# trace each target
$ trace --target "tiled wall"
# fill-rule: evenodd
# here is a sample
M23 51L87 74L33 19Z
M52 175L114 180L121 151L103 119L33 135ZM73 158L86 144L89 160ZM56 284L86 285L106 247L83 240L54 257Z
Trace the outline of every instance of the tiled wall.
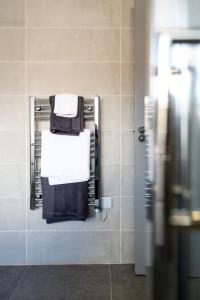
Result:
M155 18L152 20L155 26L158 31L164 29L199 29L200 25L199 11L200 9L200 0L167 0L169 1L161 0L153 0L155 10L154 14Z
M134 201L133 178L134 163L133 158L134 98L134 66L133 62L134 52L133 22L134 14L134 4L132 0L0 0L0 38L1 42L0 53L0 139L1 143L0 156L0 264L45 264L76 263L133 263L133 209ZM87 96L96 94L102 97L102 196L113 196L113 208L108 211L108 219L104 222L100 221L100 216L91 211L90 218L85 222L68 222L48 225L41 219L41 208L34 211L29 211L29 156L28 95L43 96L61 92L71 92Z

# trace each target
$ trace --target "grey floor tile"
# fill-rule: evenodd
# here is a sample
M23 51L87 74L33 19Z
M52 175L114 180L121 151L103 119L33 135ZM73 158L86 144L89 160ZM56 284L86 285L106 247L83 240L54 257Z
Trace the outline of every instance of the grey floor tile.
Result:
M135 276L134 273L134 269L133 265L111 265L111 272L112 294L112 299L115 300L145 300L146 294L146 278L143 276Z
M87 300L110 300L109 267L105 265L71 265L66 266L30 266L23 280L16 290L11 299L14 300L78 300L82 299Z
M6 266L4 267L0 267L0 299L2 300L8 300L13 291L16 287L18 283L22 277L26 268L25 266Z

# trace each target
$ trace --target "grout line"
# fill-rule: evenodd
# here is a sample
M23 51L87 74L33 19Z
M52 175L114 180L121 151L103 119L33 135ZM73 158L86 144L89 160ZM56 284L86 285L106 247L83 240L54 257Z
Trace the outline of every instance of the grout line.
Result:
M120 171L120 185L119 189L120 197L120 241L119 245L120 249L119 253L120 255L120 265L121 263L121 258L122 256L121 245L122 247L121 242L122 238L121 227L122 223L121 216L122 218L121 213L122 207L121 203L122 195L122 164L121 166L122 160L122 134L121 130L122 126L122 69L121 65L122 51L122 39L121 22L122 4L122 0L120 0Z
M30 63L49 63L47 64L54 63L112 63L119 64L121 60L76 60L57 60L53 59L49 60L40 59L34 60L26 59L22 59L24 60L0 60L0 63L25 63L23 62ZM130 60L132 61L126 60L124 60L120 63L127 64L134 64L134 61Z
M109 274L110 288L111 300L113 299L112 285L112 280L111 267L109 263Z
M11 300L13 297L17 289L23 281L24 278L29 268L29 266L26 266L24 271L16 286L13 291L9 298L9 300Z
M29 29L84 29L102 29L115 30L119 30L119 27L117 26L83 26L26 26L28 30ZM0 29L24 29L25 26L0 26ZM130 29L134 30L134 27L122 27L122 29Z
M133 132L133 135L135 133L136 129L134 128L122 128L124 129L116 128L104 128L100 130L103 131L123 131L121 132L125 131L123 132L129 131ZM3 129L2 131L4 131Z
M7 161L9 162L1 162L0 160L0 165L18 165L25 166L28 164L25 162L14 162L16 161L11 162Z
M48 30L56 29L54 30L59 29L63 29L86 30L90 29L93 30L101 29L106 30L119 30L119 27L113 26L115 27L107 26L40 26L42 27L38 26L28 26L28 29L43 29L47 30L50 29Z
M5 132L3 131L10 132L10 131L13 132L19 132L17 131L21 132L25 132L28 130L26 129L0 129L0 132Z
M54 60L56 59L48 60L44 60L41 59L37 60L28 60L28 63L120 63L120 60L76 60L78 59L74 60ZM131 63L131 64L134 62L130 61L132 62L127 61L127 63Z
M136 163L135 157L136 153L135 148L136 150L136 145L135 138L136 140L136 135L134 135L134 139L133 154L134 167L133 169L134 173L133 178L133 191L134 195L133 208L133 257L136 254L134 253L135 247L135 212L135 204L136 200L135 193L135 161ZM135 75L136 69L134 65L134 83L133 81L134 87L134 92L133 103L134 107L133 120L133 124L134 128L136 128L136 121L135 123L136 117L135 118L136 110L136 92L135 83L136 73ZM134 57L134 61L135 61L136 51L136 47L135 38L136 30L135 30L133 35L134 43L134 50L133 48L134 54L133 52ZM135 21L135 8L134 10L134 23ZM137 129L135 129L135 131L136 133ZM135 257L134 258L135 261Z
M25 26L0 26L0 30L5 29L24 29Z
M26 195L22 196L16 196L10 195L12 196L0 196L0 200L3 199L26 199Z
M0 94L0 97L25 97L25 95L23 94Z
M63 59L65 60L59 60L53 59L47 60L41 59L33 60L27 59L28 63L118 63L118 64L120 63L120 59L118 60L77 60L79 59L73 60L74 59L69 60ZM134 61L130 60L123 60L125 61L121 61L121 63L126 64L134 64ZM25 62L23 61L0 61L0 63L3 62L10 62L8 63L17 62Z
M22 263L13 263L11 264L1 264L0 267L9 267L18 266L22 266L26 267L26 265Z
M26 196L22 197L24 196L19 197L21 196L13 196L11 197L7 196L2 196L4 197L0 196L0 200L5 199L14 199L10 201L15 201L17 199L26 199Z
M124 196L122 195L123 198L135 198L135 196ZM119 196L112 196L112 198L119 198ZM103 195L102 197L104 197ZM105 195L105 197L106 197L106 196Z
M4 166L5 165L22 165L20 166L25 165L26 165L26 162L24 162L22 161L23 162L18 161L20 162L11 161L5 162L7 161L3 161L1 162L0 160L0 165Z
M27 0L24 0L25 8L25 39L24 43L25 51L25 90L24 90L26 106L26 113L28 112L27 107L27 103L26 99L27 93ZM28 255L27 250L27 242L28 236L27 232L28 216L27 208L28 208L27 204L28 198L28 191L27 187L28 177L28 148L29 150L28 143L28 131L26 130L26 167L26 183L25 181L26 189L26 210L26 265L27 263L27 259ZM27 124L26 125L27 127Z
M70 229L66 230L68 229L57 229L59 230L53 229L55 230L51 229L53 230L37 229L39 230L27 230L30 232L53 232L51 231L56 232L82 232L86 233L89 232L117 232L120 230L118 229L112 229L114 230L110 229L106 230L100 229L95 229L97 230L93 229L94 230L89 229L91 230L87 229L83 230L77 229L72 230Z
M26 57L25 59L19 60L13 60L15 59L9 60L0 60L0 63L22 63L26 62L31 63L120 63L120 59L114 60L98 59L94 60L88 59L69 59L71 60L63 59L47 59L49 60L43 59L29 59ZM128 64L134 64L134 61L132 60L121 60L121 63Z
M51 264L43 263L38 264L36 263L29 263L28 265L22 264L3 265L0 266L1 267L7 267L18 266L22 266L30 268L33 266L36 267L47 266L54 267L59 266L57 267L63 266L67 266L65 267L72 266L89 266L87 265L93 266L97 265L104 266L115 265L119 266L119 264L118 263L114 263L110 264L110 263L103 261L105 262L103 262L99 264L95 262L89 262L91 263L86 262L80 263L81 262L75 263L70 263L66 264L60 263ZM134 263L129 263L132 265L134 265Z
M0 196L0 200L3 199L22 199L22 198L26 199L26 195L22 196ZM135 198L135 196L123 196L123 198L131 198L129 197L134 198ZM115 198L119 198L119 194L118 196L114 195L115 196L107 196L110 197ZM101 196L104 197L108 197L106 196Z
M133 128L129 128L125 129L127 128L122 129L118 128L110 128L112 129L107 128L104 128L100 130L103 131L132 131L136 130Z
M56 59L48 60L27 60L23 59L25 60L0 60L0 64L12 64L21 63L21 64L26 62L26 64L34 63L49 64L59 64L63 63L70 64L68 63L77 64L98 64L120 64L120 61L121 60L54 60ZM122 64L134 64L134 61L124 60L125 61L121 61Z
M116 165L120 165L120 163L121 162L114 162L108 163L110 162L108 162L101 163L102 166L107 165L112 165L112 166ZM131 165L131 166L136 164L134 163L128 163L130 162L124 163L125 162L121 163L121 165Z
M117 26L112 26L114 27L110 26L59 26L61 27L57 26L53 27L52 25L52 27L48 26L44 27L36 26L28 26L28 29L100 29L115 30L119 30L119 27ZM134 29L134 27L121 27L124 29Z
M27 229L27 232L118 232L121 230L119 229L109 229L105 230L101 229L92 229L94 230L88 229ZM26 230L24 229L17 229L15 230L0 230L0 233L14 233L14 232L18 233L26 232ZM123 232L134 232L134 229L122 229Z
M119 232L119 229L109 229L105 230L101 229L92 229L94 230L89 229L85 228L87 229L55 229L51 228L53 229L27 229L27 233L28 232L80 232L84 233L91 232ZM11 233L18 232L23 233L21 232L26 232L26 230L24 229L20 230L0 230L0 233ZM133 231L131 230L124 230L127 231Z
M16 60L12 59L14 60L0 60L0 63L24 63L25 61L25 59L20 60Z
M41 232L39 233L52 232L50 233L59 232L79 232L83 233L94 232L120 232L120 230L121 229L117 229L109 230L111 229L106 230L100 229L94 230L96 229L90 230L92 229L79 229L75 230L71 229L57 229L59 230L53 229L27 229L27 236L29 232L30 233L36 233ZM0 230L0 234L5 233L26 233L26 229L21 229L23 230L17 229L19 230ZM121 232L135 232L135 230L133 229L127 229L125 228L121 230ZM146 230L146 232L152 232L147 230Z
M101 94L101 98L106 97L121 97L119 96L128 97L133 97L136 95L134 94L120 94L122 95L118 94ZM25 97L25 95L23 94L0 94L0 97ZM39 96L37 96L38 98L45 97L45 98L49 97L49 93L48 95L46 94L38 93ZM87 96L88 97L94 97L94 94L87 94ZM85 94L83 92L83 96L86 97ZM31 94L33 94L32 92Z

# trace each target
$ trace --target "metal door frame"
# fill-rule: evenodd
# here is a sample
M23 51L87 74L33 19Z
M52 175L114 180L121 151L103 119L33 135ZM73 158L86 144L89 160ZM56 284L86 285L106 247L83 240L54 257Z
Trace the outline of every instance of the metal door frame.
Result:
M146 221L145 202L144 193L145 195L145 158L144 160L145 150L144 143L138 141L138 129L140 126L144 126L144 108L145 86L146 73L145 69L146 59L145 60L146 50L145 38L146 28L145 4L145 0L135 0L135 7L134 5L135 13L135 84L135 114L134 118L136 131L135 132L135 140L134 169L134 254L135 270L135 274L139 275L143 275L146 273L145 268L145 258L146 254L145 247L145 225Z

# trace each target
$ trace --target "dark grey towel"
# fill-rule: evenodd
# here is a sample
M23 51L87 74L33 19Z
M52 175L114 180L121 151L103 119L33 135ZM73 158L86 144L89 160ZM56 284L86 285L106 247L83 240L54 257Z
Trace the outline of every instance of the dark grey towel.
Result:
M83 221L87 218L88 206L88 182L73 183L67 184L53 185L49 185L48 178L41 177L42 190L43 200L43 217L47 223L51 223L64 221L75 220Z
M51 106L50 125L50 131L53 133L60 134L75 135L79 135L79 133L83 131L84 127L84 98L79 96L78 99L78 110L77 117L71 118L69 118L58 116L54 113L55 100L55 96L51 96L50 95L49 100Z

